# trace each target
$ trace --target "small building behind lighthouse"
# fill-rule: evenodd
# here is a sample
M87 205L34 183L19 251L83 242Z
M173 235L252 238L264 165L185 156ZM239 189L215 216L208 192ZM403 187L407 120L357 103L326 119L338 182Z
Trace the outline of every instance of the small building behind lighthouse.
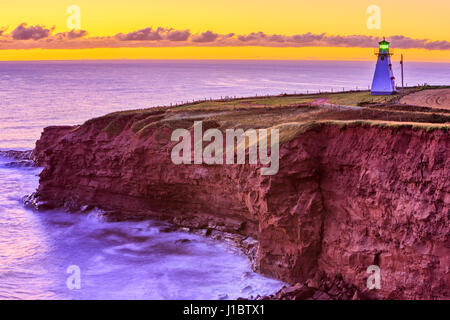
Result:
M391 60L390 56L393 54L389 47L389 42L384 39L379 44L379 49L375 52L378 58L375 73L373 79L371 90L371 95L390 95L395 93L395 78L393 74Z

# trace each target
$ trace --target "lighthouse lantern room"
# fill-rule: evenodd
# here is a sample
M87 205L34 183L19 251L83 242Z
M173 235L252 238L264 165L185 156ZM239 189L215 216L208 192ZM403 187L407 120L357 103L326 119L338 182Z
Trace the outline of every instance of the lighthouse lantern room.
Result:
M390 56L393 54L389 47L389 43L384 38L379 44L379 48L376 53L378 57L375 73L373 79L371 90L371 95L390 95L395 93L395 78L393 74L391 61Z

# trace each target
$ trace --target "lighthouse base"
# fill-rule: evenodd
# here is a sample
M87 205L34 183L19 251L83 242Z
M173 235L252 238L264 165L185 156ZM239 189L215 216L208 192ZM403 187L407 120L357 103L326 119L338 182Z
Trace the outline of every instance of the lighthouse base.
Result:
M371 91L371 95L373 96L388 95L392 95L396 93L396 91L385 92L377 91Z

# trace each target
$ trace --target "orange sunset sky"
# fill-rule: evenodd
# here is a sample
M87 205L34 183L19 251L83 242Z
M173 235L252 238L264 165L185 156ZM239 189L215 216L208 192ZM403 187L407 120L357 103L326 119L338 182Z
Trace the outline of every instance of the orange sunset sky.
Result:
M450 1L446 0L389 0L344 0L340 1L330 0L245 0L210 1L200 0L107 0L24 0L8 2L3 1L0 8L0 60L61 60L84 59L316 59L373 60L373 48L380 37L386 36L391 42L396 54L394 60L402 52L408 60L423 61L450 62ZM381 9L380 29L368 29L367 21L371 16L366 9L374 4ZM74 5L80 8L80 30L71 31L67 21L71 14L67 13L67 7Z

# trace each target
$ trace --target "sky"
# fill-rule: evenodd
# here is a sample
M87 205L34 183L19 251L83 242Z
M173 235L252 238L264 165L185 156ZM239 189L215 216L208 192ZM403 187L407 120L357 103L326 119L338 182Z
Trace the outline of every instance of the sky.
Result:
M190 0L69 0L23 0L19 1L3 1L0 5L0 60L60 60L83 59L289 59L374 60L373 49L382 37L386 36L398 57L401 52L408 60L423 61L450 62L450 1L446 0L377 0L244 0ZM75 11L67 11L72 5L79 9L79 17Z

